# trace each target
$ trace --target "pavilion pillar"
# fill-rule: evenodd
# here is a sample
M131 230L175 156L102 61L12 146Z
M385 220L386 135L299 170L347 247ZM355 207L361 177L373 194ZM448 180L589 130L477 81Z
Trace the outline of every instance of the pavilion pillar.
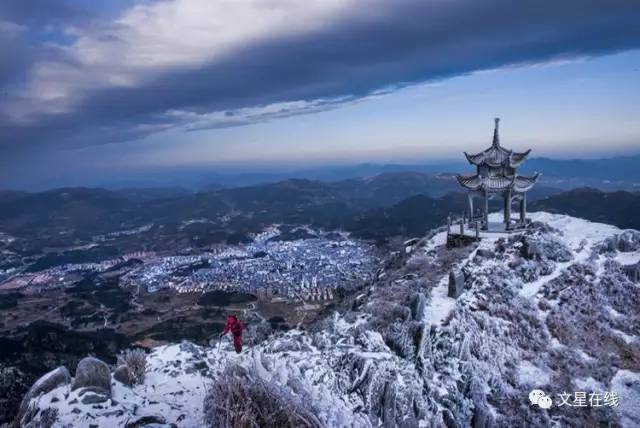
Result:
M522 193L522 198L520 202L520 222L525 225L526 219L526 193Z
M474 209L473 200L473 196L470 192L468 195L469 211L470 215L469 217L471 222L474 217Z
M510 225L511 213L511 192L507 190L504 194L504 221L506 229L508 229Z
M484 202L483 211L484 229L487 230L489 229L488 213L489 209L488 198L489 196L487 191L485 189L484 194Z

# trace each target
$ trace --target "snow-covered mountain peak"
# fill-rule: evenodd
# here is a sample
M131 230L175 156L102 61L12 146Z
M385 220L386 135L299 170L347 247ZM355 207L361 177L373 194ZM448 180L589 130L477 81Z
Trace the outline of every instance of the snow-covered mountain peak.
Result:
M640 392L640 290L640 233L567 216L533 212L531 227L519 234L483 234L480 244L464 248L446 249L446 232L438 233L389 258L377 280L343 301L337 312L308 329L274 333L263 340L256 340L239 356L225 341L202 347L186 342L156 348L149 354L145 382L132 388L112 379L112 395L103 401L87 400L82 388L71 391L68 383L32 399L30 419L34 425L46 415L55 414L53 426L122 426L142 419L153 423L189 427L213 426L211 420L222 410L214 404L220 397L220 379L244 379L255 385L267 385L270 392L296 409L305 409L308 426L354 427L405 426L487 427L492 426L590 426L608 422L631 427L640 425L640 412L637 405ZM618 394L619 404L586 407L560 404L561 394L575 392L589 394ZM549 410L531 405L527 396L534 387L544 390L554 401ZM449 297L448 288L452 271L464 288L458 298Z

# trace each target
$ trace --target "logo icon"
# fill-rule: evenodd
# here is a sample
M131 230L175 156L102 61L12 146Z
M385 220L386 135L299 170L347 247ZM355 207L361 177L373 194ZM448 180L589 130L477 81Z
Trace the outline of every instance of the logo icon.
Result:
M537 389L533 389L529 395L529 399L532 405L536 405L543 409L548 409L552 407L552 401L550 397L546 395L544 391Z

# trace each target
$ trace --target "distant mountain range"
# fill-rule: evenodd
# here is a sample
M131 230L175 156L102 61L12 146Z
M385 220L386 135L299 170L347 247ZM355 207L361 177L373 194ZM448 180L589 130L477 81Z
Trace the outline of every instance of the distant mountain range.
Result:
M459 160L408 164L377 164L367 163L345 166L324 166L300 169L278 169L248 172L214 167L202 167L148 170L132 172L122 172L113 176L91 179L85 175L75 177L71 171L67 177L60 179L58 187L92 186L113 189L160 188L178 190L201 191L215 190L224 187L237 187L278 182L290 179L304 179L316 181L331 182L372 177L383 174L418 173L432 176L471 172L472 168L466 162L461 154ZM640 190L640 155L615 157L604 159L566 159L530 158L521 169L523 173L539 172L543 174L542 184L567 190L572 188L588 186L605 190ZM40 190L50 188L51 182L26 182L22 185L28 189Z
M327 229L341 229L351 231L357 236L383 242L391 236L416 236L444 223L448 214L458 215L466 209L466 197L451 174L386 173L371 177L330 182L294 179L268 184L211 190L193 193L178 189L139 189L113 190L82 188L65 188L36 193L5 191L0 193L0 231L19 239L6 245L19 254L39 254L43 249L85 245L100 237L110 244L92 249L98 259L106 252L146 249L157 250L209 245L221 242L243 242L250 233L259 232L271 224L307 224ZM530 209L564 213L626 227L639 228L640 193L622 191L606 193L592 188L582 188L563 193L560 189L538 185L530 194Z

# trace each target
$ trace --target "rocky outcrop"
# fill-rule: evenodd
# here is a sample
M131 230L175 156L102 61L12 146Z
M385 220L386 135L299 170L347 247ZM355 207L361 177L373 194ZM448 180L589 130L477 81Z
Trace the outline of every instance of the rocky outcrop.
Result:
M16 420L23 424L23 417L28 414L29 406L31 400L49 392L57 387L71 383L71 375L66 367L61 366L49 372L36 381L23 398Z
M528 260L534 260L538 261L545 260L550 260L556 262L567 262L572 260L573 256L571 250L560 241L549 236L531 235L515 235L509 240L513 243L519 241L522 243L521 247L521 256Z
M640 289L625 276L620 260L638 261L634 255L600 254L601 239L614 233L611 228L574 219L543 215L559 229L530 228L509 238L483 237L480 249L446 249L442 234L438 240L414 249L405 266L385 268L371 286L337 304L335 313L306 328L273 333L238 356L226 342L215 342L208 348L186 343L157 347L149 354L145 386L132 391L115 382L117 403L86 386L70 393L63 388L38 401L41 413L49 408L61 410L58 426L81 426L90 417L98 426L139 426L160 424L182 426L223 426L222 420L240 420L244 415L262 420L264 426L385 426L404 427L431 426L487 428L495 426L553 426L552 413L529 405L527 397L533 385L544 384L551 393L573 390L575 379L590 377L603 385L618 385L627 395L620 395L620 403L634 403L628 376L612 382L622 363L633 374L640 370L637 354L637 309L640 305ZM565 426L597 426L602 420L624 426L612 408L608 413L563 412ZM455 296L464 289L465 297L455 300L446 297L450 276ZM244 400L229 400L230 406L218 406L225 398L240 396ZM523 242L535 243L523 252ZM285 413L293 424L281 421ZM147 415L160 415L166 423Z
M635 230L628 230L610 237L605 240L601 246L601 250L607 252L617 251L624 252L640 251L640 232Z
M628 230L618 235L618 250L622 252L630 252L640 250L640 232L633 230Z
M99 359L92 357L86 357L79 362L76 370L75 377L71 386L72 390L85 387L97 388L104 391L105 395L111 395L111 375L108 365Z

